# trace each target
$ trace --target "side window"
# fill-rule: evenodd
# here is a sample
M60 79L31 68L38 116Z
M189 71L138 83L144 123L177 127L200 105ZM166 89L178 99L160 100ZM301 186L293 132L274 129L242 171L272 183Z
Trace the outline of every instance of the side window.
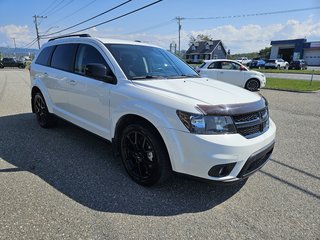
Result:
M221 62L215 62L211 63L208 67L208 69L221 69Z
M36 60L35 63L38 64L46 66L49 66L50 64L50 60L52 55L53 49L54 51L55 46L51 46L44 48L39 54L39 55Z
M77 44L63 44L57 46L53 54L51 62L51 67L70 72L73 71L73 66L76 50L77 48Z
M100 53L97 49L90 45L81 44L78 49L75 62L75 69L74 71L79 74L84 75L85 73L85 66L88 64L93 63L97 63L105 65L107 68L108 66L108 65Z
M221 62L221 68L225 70L238 70L240 69L240 65L237 64L232 62Z

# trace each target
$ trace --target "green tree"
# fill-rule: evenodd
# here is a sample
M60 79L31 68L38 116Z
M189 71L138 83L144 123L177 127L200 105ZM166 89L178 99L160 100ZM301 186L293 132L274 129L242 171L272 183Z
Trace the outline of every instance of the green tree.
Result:
M194 42L207 41L211 41L213 40L211 36L209 35L202 34L198 34L195 38L192 34L190 37L189 43L190 45L196 43Z
M259 52L259 56L262 58L269 59L270 57L271 51L271 47L265 47L265 48L260 50Z

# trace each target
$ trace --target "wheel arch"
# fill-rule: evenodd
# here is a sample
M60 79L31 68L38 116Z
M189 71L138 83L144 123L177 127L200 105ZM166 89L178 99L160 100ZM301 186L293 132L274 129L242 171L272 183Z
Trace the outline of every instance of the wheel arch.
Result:
M42 94L40 89L36 86L33 86L31 92L31 102L32 112L35 113L34 104L33 105L35 95L38 93L41 93Z
M247 85L250 80L254 80L258 81L259 85L258 88L260 88L261 84L261 80L259 78L253 77L251 78L250 78L246 81L245 86L246 90L247 89Z
M120 154L119 153L119 144L122 132L128 124L137 123L147 126L157 135L164 145L165 148L168 154L168 149L163 138L161 134L154 124L153 124L147 119L138 115L134 114L127 114L120 117L117 122L114 129L114 134L112 139L113 149L116 155Z
M36 79L33 81L33 85L31 91L31 95L32 111L34 110L32 104L33 106L33 99L36 93L39 92L41 93L46 103L49 113L53 113L53 105L51 100L48 94L48 92L46 88L42 82L38 79Z

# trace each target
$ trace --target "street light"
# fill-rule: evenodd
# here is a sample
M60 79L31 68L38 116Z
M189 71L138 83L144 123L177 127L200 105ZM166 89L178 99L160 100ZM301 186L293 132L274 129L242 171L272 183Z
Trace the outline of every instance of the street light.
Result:
M59 28L59 26L52 26L54 27L50 27L47 31L40 35L45 35L51 30L55 28Z

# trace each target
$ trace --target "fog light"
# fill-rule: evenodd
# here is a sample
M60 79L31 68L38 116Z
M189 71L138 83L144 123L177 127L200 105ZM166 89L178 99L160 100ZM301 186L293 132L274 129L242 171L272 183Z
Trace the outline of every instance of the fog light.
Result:
M214 166L209 170L208 175L212 177L223 177L229 175L233 169L236 164L237 163L230 163L228 164L223 164Z

